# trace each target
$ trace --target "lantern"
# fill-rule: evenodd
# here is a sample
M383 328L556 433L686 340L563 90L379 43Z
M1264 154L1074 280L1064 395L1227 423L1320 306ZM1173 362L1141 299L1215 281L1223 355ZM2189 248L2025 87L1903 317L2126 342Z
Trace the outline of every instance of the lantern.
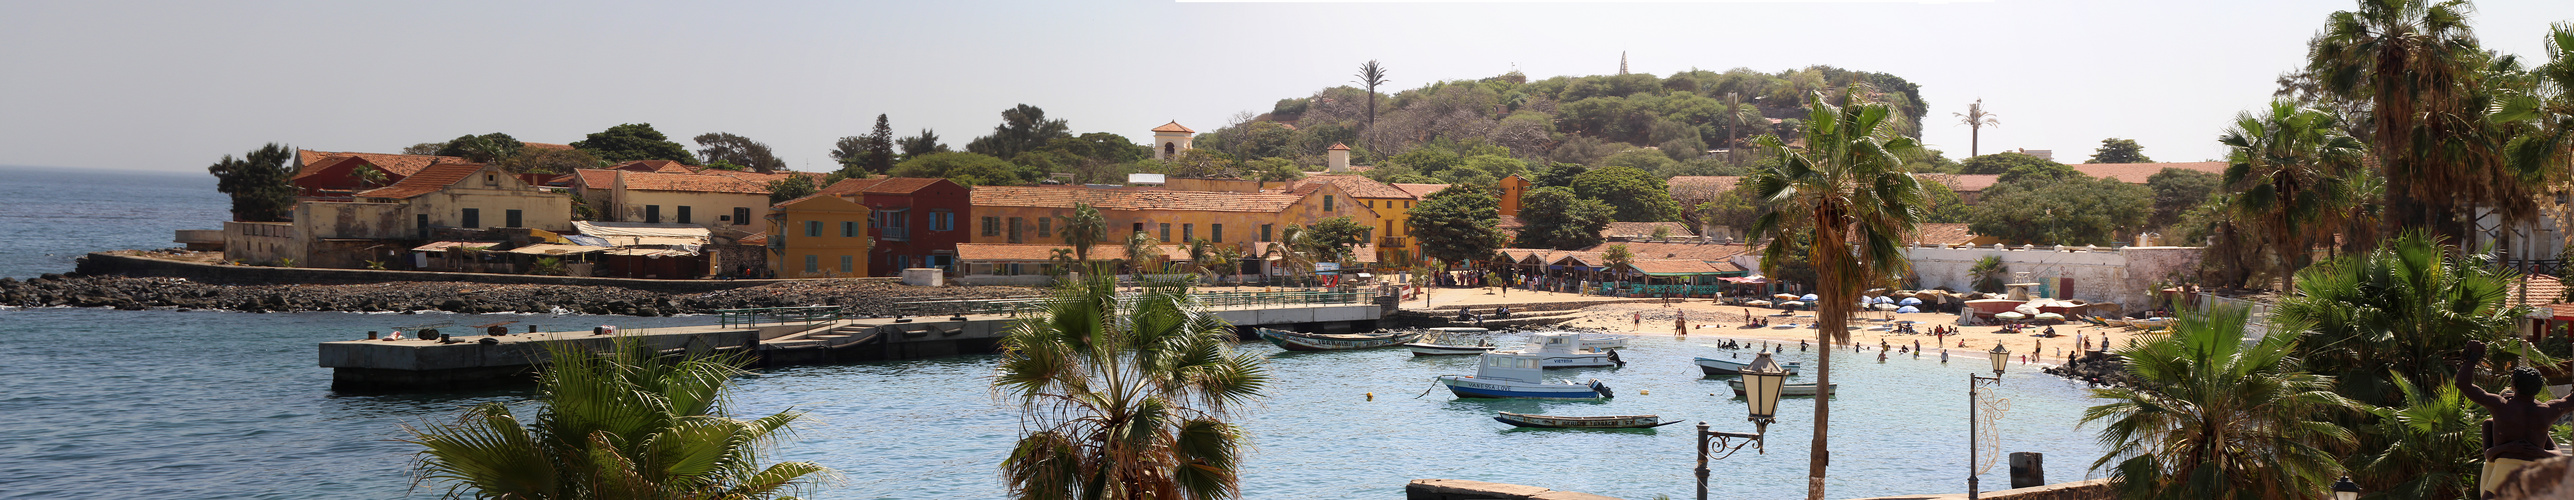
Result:
M1750 420L1764 425L1774 419L1787 373L1766 353L1761 353L1745 368L1740 371L1744 385Z
M2005 370L2010 352L2002 345L1998 343L1991 351L1988 351L1988 357L1993 371L1998 378Z

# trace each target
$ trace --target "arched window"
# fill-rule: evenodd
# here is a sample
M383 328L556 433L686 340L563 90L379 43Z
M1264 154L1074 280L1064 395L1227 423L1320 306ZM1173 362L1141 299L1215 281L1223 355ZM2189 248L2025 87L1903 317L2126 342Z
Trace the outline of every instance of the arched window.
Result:
M1164 154L1166 157L1176 155L1176 143L1172 143L1166 142L1164 146Z

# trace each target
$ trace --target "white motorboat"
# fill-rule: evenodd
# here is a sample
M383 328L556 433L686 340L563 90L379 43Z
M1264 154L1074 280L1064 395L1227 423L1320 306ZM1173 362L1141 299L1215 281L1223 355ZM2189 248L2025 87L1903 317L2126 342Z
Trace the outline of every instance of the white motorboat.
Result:
M1580 348L1595 350L1623 349L1628 347L1629 336L1600 335L1584 334L1580 336Z
M1492 351L1494 347L1490 345L1489 340L1480 339L1473 344L1451 343L1447 336L1453 334L1480 334L1487 333L1488 329L1477 327L1439 327L1429 329L1431 334L1417 341L1401 344L1417 356L1474 355Z
M1585 383L1566 381L1549 382L1544 380L1541 356L1509 352L1484 353L1479 357L1477 373L1471 376L1443 375L1436 378L1438 382L1451 389L1456 396L1462 398L1582 399L1614 398L1614 393L1610 388L1595 379Z
M1750 363L1703 357L1698 357L1693 360L1707 376L1740 374L1740 370L1747 367ZM1782 365L1789 376L1798 376L1800 369L1801 362L1790 362Z
M1510 353L1536 357L1541 360L1540 368L1588 367L1615 366L1624 364L1613 351L1588 348L1580 345L1584 342L1579 333L1538 333L1532 335L1521 348Z

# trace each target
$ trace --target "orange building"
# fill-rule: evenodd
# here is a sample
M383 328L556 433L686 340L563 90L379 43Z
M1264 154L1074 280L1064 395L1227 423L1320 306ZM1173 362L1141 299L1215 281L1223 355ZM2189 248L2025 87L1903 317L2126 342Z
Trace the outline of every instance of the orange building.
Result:
M973 188L973 230L969 233L970 243L1063 244L1063 229L1078 204L1095 206L1106 220L1104 243L1121 242L1139 232L1171 245L1201 240L1253 254L1290 225L1308 225L1332 217L1349 216L1365 225L1380 220L1379 212L1331 183L1311 183L1283 192L1227 192L1126 188L981 186Z

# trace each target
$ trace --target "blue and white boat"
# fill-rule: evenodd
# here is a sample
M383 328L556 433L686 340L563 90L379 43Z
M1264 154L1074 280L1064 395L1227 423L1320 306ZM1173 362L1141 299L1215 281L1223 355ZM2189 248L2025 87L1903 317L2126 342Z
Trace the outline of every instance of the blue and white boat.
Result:
M1702 357L1697 357L1693 360L1701 368L1703 373L1708 376L1725 375L1738 375L1743 368L1747 367L1750 363L1737 361ZM1801 362L1790 362L1781 366L1789 376L1798 376Z
M1466 398L1586 399L1614 398L1614 393L1610 388L1595 379L1585 383L1562 381L1549 382L1544 380L1541 356L1509 352L1494 352L1480 355L1477 373L1471 376L1445 375L1437 377L1438 382L1450 388L1457 397Z
M1585 345L1589 340L1576 333L1538 333L1530 336L1526 344L1519 349L1510 353L1535 357L1540 360L1539 367L1544 368L1594 367L1614 366L1624 364L1613 351L1591 348Z

